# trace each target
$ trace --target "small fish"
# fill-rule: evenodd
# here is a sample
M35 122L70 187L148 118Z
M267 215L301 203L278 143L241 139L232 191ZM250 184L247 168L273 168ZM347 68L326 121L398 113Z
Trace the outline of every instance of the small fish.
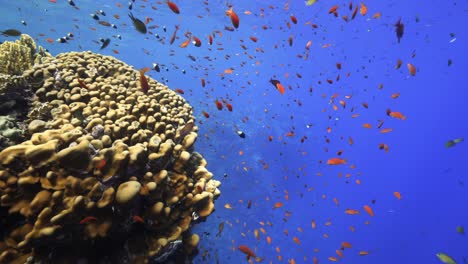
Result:
M327 161L327 165L339 165L346 164L346 160L339 158L332 158Z
M170 39L170 44L171 46L174 42L176 37L176 34L179 29L179 25L176 25L175 28L175 30L172 35Z
M219 237L220 237L222 232L224 228L224 222L221 222L218 227L218 233L214 236Z
M456 264L456 261L451 257L444 253L437 253L436 255L439 259L442 262L448 264Z
M463 235L465 234L464 227L462 226L457 226L456 230L458 231L456 232L460 234Z
M84 218L78 223L82 225L83 224L89 223L89 222L93 221L97 221L97 218L92 216L88 216Z
M137 215L136 215L132 217L132 220L137 223L141 223L144 224L145 222L143 218Z
M160 72L160 67L158 63L153 63L153 65L152 69L158 72Z
M110 39L108 38L104 40L102 40L102 44L100 48L101 50L105 48L109 45L110 41Z
M240 245L238 248L240 251L246 255L248 260L250 259L250 257L256 258L256 254L248 247L244 245Z
M177 5L174 3L170 1L166 1L166 2L168 6L175 14L179 14L180 12L180 11Z
M244 138L246 137L246 135L243 131L239 130L236 131L236 132L239 137Z
M458 138L451 140L447 141L445 145L447 149L448 148L455 146L455 145L464 141L464 138Z
M278 80L270 79L270 81L269 82L274 85L277 90L283 95L285 93L285 89L283 85Z
M143 34L146 34L147 32L146 25L139 19L134 17L132 13L129 13L129 17L130 17L134 26L137 31Z
M8 37L11 36L20 36L22 34L19 30L13 29L8 29L4 31L0 31L1 35Z
M305 0L305 5L308 6L310 6L316 3L318 1L316 0L307 0L306 2Z
M396 34L398 39L398 43L400 43L400 39L401 39L404 33L404 25L405 24L401 23L401 18L400 18L395 25L396 28L395 29Z
M139 71L140 73L140 84L143 92L146 94L148 93L149 87L148 82L145 76L145 72L143 69Z
M230 16L232 24L233 24L234 28L238 28L239 26L239 21L240 23L238 15L234 12L232 6L230 9L226 11L226 15Z
M192 122L188 123L179 131L180 138L182 139L194 129L192 128L196 125Z

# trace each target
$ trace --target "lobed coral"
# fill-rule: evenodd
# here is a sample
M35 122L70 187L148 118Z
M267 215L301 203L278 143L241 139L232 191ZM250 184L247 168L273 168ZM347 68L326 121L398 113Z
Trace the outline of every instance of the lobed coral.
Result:
M156 81L148 79L150 89L146 95L141 90L138 71L112 57L103 56L89 52L71 52L43 58L41 63L24 72L23 77L30 86L35 97L28 115L26 136L29 140L0 151L0 225L4 227L0 233L0 263L23 263L27 260L32 261L74 262L78 260L138 263L161 262L175 249L183 249L189 254L196 248L200 237L189 234L190 225L199 217L207 217L214 209L213 199L221 193L218 188L220 184L206 168L206 160L193 149L198 130L189 104L180 96Z

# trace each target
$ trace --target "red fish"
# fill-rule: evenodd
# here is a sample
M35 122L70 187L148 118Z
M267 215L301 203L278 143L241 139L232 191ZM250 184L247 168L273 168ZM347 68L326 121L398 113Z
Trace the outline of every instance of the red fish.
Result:
M136 215L132 217L132 219L134 222L143 223L143 224L145 223L143 218L137 215Z
M79 78L77 78L77 80L81 88L88 89L89 89L83 81Z
M88 223L92 221L97 221L97 218L92 216L88 216L84 218L78 223L80 224L84 224Z
M212 45L213 43L213 39L212 35L209 35L209 44Z
M216 100L215 103L218 110L222 110L223 106L221 102L218 100Z
M256 258L256 254L248 247L244 245L240 245L238 248L242 253L246 254L248 260L249 258L250 260L250 257Z
M284 94L285 93L285 89L284 87L278 80L270 79L270 83L272 83L275 87L280 93L280 94Z
M146 94L148 93L149 87L148 82L145 76L145 71L146 70L142 69L138 72L140 72L140 83L142 91Z
M226 11L226 15L230 16L231 20L232 23L235 28L238 28L239 26L239 21L240 23L238 15L234 12L232 6L230 9Z
M193 39L192 43L197 47L200 47L201 45L202 44L200 39L194 36L191 38Z
M174 3L170 1L168 1L166 2L168 6L174 13L179 14L180 12L180 11L177 5Z
M405 24L401 23L401 18L400 18L395 25L396 28L395 29L396 34L398 39L398 43L400 43L400 39L401 39L404 33L404 25Z
M297 22L298 22L296 17L293 15L290 16L291 21L295 24L297 24Z
M226 107L227 107L228 111L232 112L233 108L232 104L228 103L225 103Z

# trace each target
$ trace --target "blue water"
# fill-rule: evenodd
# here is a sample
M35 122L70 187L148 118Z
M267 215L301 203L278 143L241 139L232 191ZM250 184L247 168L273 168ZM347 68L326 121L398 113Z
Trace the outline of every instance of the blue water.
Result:
M224 1L176 1L181 11L179 15L172 13L164 2L136 0L132 13L140 19L153 18L149 25L159 26L146 35L136 32L128 16L127 1L119 8L116 1L74 1L80 10L73 9L66 1L17 0L2 2L0 29L16 28L34 37L38 43L55 55L61 52L88 50L114 56L138 69L157 63L168 66L160 72L150 71L149 75L164 82L172 89L184 89L184 97L193 107L200 129L196 149L208 160L208 167L222 183L222 194L216 202L216 211L204 222L195 226L192 231L201 235L200 252L194 259L196 263L247 263L245 255L236 249L240 245L248 245L266 263L311 263L314 256L322 263L329 263L328 257L337 257L341 263L440 263L435 253L444 252L460 263L468 263L467 236L456 232L456 226L468 226L468 200L466 167L468 142L463 142L451 148L444 147L447 140L466 137L468 46L468 1L364 1L369 13L346 22L340 16L353 13L348 8L349 1L320 1L309 7L302 1L290 1L288 10L284 10L285 1L237 1L232 3L240 19L240 27L232 32L223 29L232 24L225 12L228 8ZM179 48L187 30L202 40L202 47ZM117 25L117 29L101 26L88 15L99 10L106 11L101 19ZM340 149L347 164L334 166L325 165L328 159L335 157ZM230 101L233 112L216 110L215 99ZM398 45L394 25L400 17L405 28L403 37ZM269 82L270 78L279 80L287 90L282 96ZM67 43L47 42L47 38L57 39L71 32L75 37ZM343 251L344 258L338 258L336 251L344 240L353 246ZM386 116L386 109L400 112L408 118L401 120ZM298 58L309 39L312 43L308 59ZM168 45L176 24L181 26L174 44ZM208 43L208 35L217 29L223 36L216 35L212 47ZM111 38L108 48L100 50L99 38ZM377 128L380 119L384 121L382 128L392 128L393 132L381 134ZM407 62L418 68L415 77L408 73ZM220 222L226 222L221 237L215 237ZM339 18L327 12L334 5L338 5ZM360 215L345 215L347 208L360 210ZM371 205L376 216L371 217L362 207ZM380 142L389 145L389 153L378 148ZM266 235L260 231L259 240L254 236L254 230L264 228ZM238 128L246 133L245 140L235 134ZM282 202L284 207L272 209L276 202ZM394 69L399 58L403 63L400 69ZM298 24L291 23L290 15L297 17ZM396 100L390 97L396 91L401 95ZM363 123L371 123L372 129L362 128ZM380 19L371 18L377 12L382 12ZM401 193L401 201L392 194L396 191ZM222 74L228 68L234 69L232 74ZM315 230L311 228L312 219L318 224ZM293 45L289 47L288 38L293 35ZM259 42L250 41L249 36L256 36ZM201 87L201 78L206 79L206 87ZM205 118L201 111L207 111L211 117ZM340 99L347 103L344 109L339 103ZM369 252L367 256L359 256L360 251ZM353 145L347 144L350 136L354 141ZM1 41L14 39L1 36ZM267 243L266 236L271 237L272 243ZM367 110L362 105L363 101L369 105ZM293 130L294 137L285 136ZM343 64L339 71L335 63ZM157 41L156 34L165 42ZM318 24L315 30L310 24Z

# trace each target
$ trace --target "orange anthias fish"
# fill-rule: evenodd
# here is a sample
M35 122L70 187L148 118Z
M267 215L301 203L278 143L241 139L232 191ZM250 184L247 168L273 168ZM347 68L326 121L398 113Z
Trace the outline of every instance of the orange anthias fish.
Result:
M284 94L285 93L285 89L284 87L278 80L270 79L270 83L272 83L275 87L280 93L280 94Z
M146 94L148 93L149 87L148 82L145 76L145 71L146 73L145 69L142 69L138 72L140 72L140 83L142 91Z
M177 5L174 3L170 1L168 1L166 2L168 6L174 13L179 14L180 12L180 11Z
M230 9L226 11L226 15L230 16L231 20L232 23L235 28L238 28L239 26L239 21L240 23L238 15L234 12L232 6Z
M374 215L374 213L371 207L367 205L363 205L365 206L363 207L366 212L371 216L373 217Z
M409 63L407 63L408 73L409 71L410 75L415 76L416 74L416 68L413 64Z
M248 247L244 245L240 245L238 248L242 253L246 254L248 260L249 258L250 260L250 257L256 258L256 254Z
M79 222L79 224L84 224L88 223L92 221L97 221L97 218L92 216L88 216L86 217Z
M332 158L327 161L327 165L337 165L346 164L346 160L339 158Z

